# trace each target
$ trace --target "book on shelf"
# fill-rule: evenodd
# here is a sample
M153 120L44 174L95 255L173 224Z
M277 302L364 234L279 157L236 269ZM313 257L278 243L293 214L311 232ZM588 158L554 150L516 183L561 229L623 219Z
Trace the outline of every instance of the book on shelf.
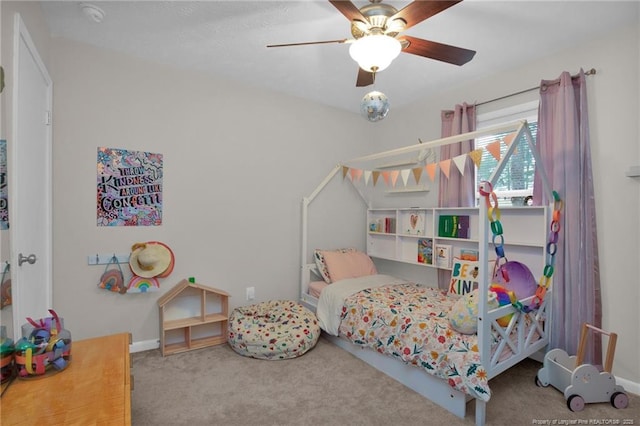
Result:
M396 219L393 217L386 217L385 220L384 232L387 233L395 233L396 231Z
M458 217L457 230L456 236L457 238L461 238L468 239L470 235L469 234L469 220L470 220L468 215L459 215L461 216L456 216Z
M439 217L438 236L452 238L469 238L469 222L470 220L468 215L442 215Z
M443 268L450 268L452 259L452 246L450 245L436 244L434 252L436 266Z
M417 262L425 264L433 264L433 238L418 238L418 255Z
M393 217L386 217L377 220L369 224L369 232L386 233L395 233L396 225L396 219Z
M479 251L474 249L461 249L460 252L460 258L461 260L470 261L477 261L479 257Z

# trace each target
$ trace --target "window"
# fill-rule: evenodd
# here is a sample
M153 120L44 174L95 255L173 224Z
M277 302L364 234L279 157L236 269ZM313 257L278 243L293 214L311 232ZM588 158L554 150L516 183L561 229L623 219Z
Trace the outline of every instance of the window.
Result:
M503 174L498 179L494 186L494 190L501 204L517 206L531 205L535 167L535 159L527 143L520 143L514 153L508 161ZM478 115L477 120L477 129L480 130L487 127L512 122L518 120L526 119L535 142L537 131L537 120L538 100L513 107ZM480 181L488 180L498 162L487 149L483 149L481 162L476 171L476 188ZM475 149L484 148L489 144L507 135L506 133L475 138ZM500 143L501 157L506 153L507 147L504 143Z

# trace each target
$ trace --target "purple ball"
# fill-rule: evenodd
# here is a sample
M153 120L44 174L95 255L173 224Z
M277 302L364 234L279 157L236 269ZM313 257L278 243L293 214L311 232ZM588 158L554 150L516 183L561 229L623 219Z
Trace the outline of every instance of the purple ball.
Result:
M535 294L537 288L537 284L533 275L527 266L517 261L508 261L500 266L493 277L493 283L500 285L508 291L513 291L519 301Z

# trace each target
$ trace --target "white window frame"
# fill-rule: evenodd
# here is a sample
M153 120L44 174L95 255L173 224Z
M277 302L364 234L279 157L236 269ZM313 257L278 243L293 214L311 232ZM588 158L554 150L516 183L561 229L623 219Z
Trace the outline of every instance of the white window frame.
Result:
M525 119L529 122L538 122L538 112L539 100L528 102L484 113L478 114L476 118L476 129L481 130L488 127ZM514 197L522 197L524 198L532 196L532 188L525 190L511 190L505 191L495 190L496 197L503 199L511 199ZM475 179L477 185L477 169ZM477 148L475 140L474 142L474 148ZM479 199L479 194L476 194L476 199Z

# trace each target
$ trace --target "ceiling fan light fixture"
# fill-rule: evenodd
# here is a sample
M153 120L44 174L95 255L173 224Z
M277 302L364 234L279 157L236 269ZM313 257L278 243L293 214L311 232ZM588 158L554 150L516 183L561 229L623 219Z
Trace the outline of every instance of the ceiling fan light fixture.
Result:
M373 34L359 39L352 43L349 49L350 57L364 70L370 72L378 72L386 69L399 54L402 47L400 42L396 38L381 34Z

